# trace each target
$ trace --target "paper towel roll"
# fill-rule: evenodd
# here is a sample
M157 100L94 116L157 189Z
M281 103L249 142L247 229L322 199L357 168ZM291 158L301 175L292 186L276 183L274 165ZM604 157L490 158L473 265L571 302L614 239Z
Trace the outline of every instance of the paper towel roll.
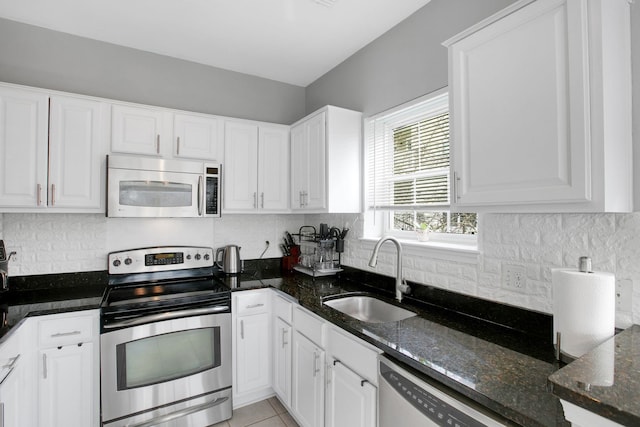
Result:
M556 343L557 332L561 333L560 351L573 358L578 358L614 335L615 323L615 274L604 272L581 272L575 269L552 269L554 345Z

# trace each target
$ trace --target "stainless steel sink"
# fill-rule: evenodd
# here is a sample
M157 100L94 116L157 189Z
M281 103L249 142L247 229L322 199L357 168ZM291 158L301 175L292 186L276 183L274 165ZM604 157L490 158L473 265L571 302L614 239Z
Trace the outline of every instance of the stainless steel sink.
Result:
M381 323L399 321L415 316L416 313L394 305L370 296L346 296L325 301L324 304L349 316L364 322L373 323Z

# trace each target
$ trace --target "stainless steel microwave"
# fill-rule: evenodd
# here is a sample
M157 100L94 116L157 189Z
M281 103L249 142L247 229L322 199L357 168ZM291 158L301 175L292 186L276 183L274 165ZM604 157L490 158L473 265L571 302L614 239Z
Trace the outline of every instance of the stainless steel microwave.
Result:
M221 206L221 165L204 162L147 158L115 155L107 155L107 217L219 217Z

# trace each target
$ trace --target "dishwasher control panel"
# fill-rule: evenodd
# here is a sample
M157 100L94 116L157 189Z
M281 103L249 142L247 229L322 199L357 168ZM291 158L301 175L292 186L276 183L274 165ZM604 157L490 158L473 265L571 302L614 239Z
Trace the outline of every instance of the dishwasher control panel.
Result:
M422 418L418 425L425 426L456 427L490 427L504 425L449 395L385 360L381 357L379 364L380 382L384 382L388 387L380 387L381 402L384 402L383 389L395 391L396 397L388 401L402 402L398 405L393 405L392 411L399 410L397 416L401 416L409 411L415 413L410 419L417 419ZM381 404L381 411L385 410Z

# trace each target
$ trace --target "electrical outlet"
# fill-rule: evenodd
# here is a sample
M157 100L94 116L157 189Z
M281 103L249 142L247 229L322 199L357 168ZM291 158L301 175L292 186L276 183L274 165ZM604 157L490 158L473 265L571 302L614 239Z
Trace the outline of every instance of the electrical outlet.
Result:
M616 280L616 311L632 312L632 296L633 284L632 280L628 279Z
M523 289L526 284L526 280L525 267L521 265L515 265L512 264L508 265L503 265L502 272L502 284L503 288L514 289Z

